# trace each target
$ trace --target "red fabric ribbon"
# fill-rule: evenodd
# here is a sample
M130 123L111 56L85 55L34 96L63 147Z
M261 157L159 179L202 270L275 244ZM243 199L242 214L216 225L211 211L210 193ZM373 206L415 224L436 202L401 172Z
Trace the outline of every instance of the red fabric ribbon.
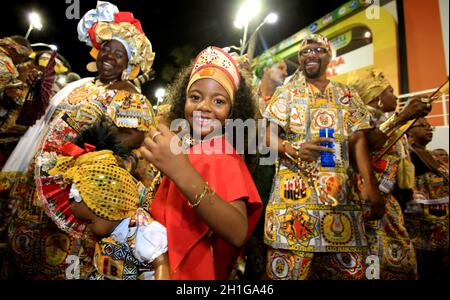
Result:
M95 23L88 31L89 36L91 41L94 48L99 49L100 49L101 44L100 44L96 41L95 34L95 29L98 23Z
M114 15L114 23L118 24L124 22L130 23L132 25L140 32L144 34L141 24L139 20L134 18L133 13L129 12L119 12ZM95 34L95 29L98 23L95 23L88 31L89 36L93 46L97 49L100 49L101 44L100 44L96 41Z
M77 157L81 155L86 153L95 151L96 146L89 144L85 143L84 145L84 149L70 142L68 142L59 148L64 155L69 156Z
M127 22L134 26L139 32L144 33L141 25L140 21L134 18L133 13L129 12L119 12L114 15L114 22L116 23Z
M388 162L386 160L382 159L377 159L379 160L374 160L372 161L372 165L374 170L379 173L383 173L386 169L388 165Z

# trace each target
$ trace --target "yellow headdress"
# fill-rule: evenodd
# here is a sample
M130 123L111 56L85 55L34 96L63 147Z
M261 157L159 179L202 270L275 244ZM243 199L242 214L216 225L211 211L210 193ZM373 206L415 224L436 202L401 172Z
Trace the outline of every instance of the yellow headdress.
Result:
M69 72L71 69L70 64L59 54L57 54L55 58L55 65L54 69L56 74L63 74ZM36 57L38 57L37 61L38 65L43 67L47 67L52 55L52 52L48 51L42 51L38 52L33 52L30 56L30 58L36 59Z
M193 83L200 79L209 78L214 80L221 84L230 96L232 102L234 99L234 94L238 89L240 82L240 74L237 65L232 56L221 48L211 46L201 51L194 62L194 66L190 76L190 80L187 87L188 92Z
M354 88L361 98L366 105L379 96L386 88L390 86L389 82L381 71L371 68L370 69L360 70L350 73L346 84L353 88Z
M111 150L101 150L103 151L88 152L76 158L65 156L59 158L56 166L49 171L50 176L60 174L66 183L72 183L71 195L77 201L83 201L90 210L96 215L101 218L113 221L117 221L132 216L139 207L139 198L138 181L126 170L118 166L116 159Z
M153 63L155 54L152 50L152 45L144 33L139 20L135 19L131 12L120 12L116 6L108 2L98 1L96 9L93 9L87 12L80 21L77 28L79 39L88 45L93 47L91 55L96 59L102 42L114 39L122 43L127 52L128 58L128 67L125 71L122 79L132 80L137 77L140 71L146 73L150 70Z

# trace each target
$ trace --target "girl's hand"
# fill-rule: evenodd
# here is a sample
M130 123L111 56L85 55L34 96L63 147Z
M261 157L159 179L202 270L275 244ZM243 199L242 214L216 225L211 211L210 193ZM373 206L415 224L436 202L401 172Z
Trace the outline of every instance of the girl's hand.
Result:
M181 151L181 141L175 134L170 131L168 127L162 124L158 124L157 130L152 127L144 140L143 146L139 149L143 157L150 162L163 173L173 180L175 176L188 167L191 166L187 155Z

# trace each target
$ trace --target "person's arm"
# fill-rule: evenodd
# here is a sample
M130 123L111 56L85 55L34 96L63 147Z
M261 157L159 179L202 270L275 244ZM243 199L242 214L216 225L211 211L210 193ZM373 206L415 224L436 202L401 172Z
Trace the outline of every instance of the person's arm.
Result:
M143 157L154 164L159 170L170 178L184 195L191 205L197 203L199 198L203 195L198 205L194 208L199 216L201 217L210 230L224 238L227 242L236 247L241 247L244 243L247 237L248 225L246 204L243 199L236 199L232 202L226 202L219 196L206 188L206 182L191 164L186 154L176 154L171 151L170 146L172 138L179 139L165 126L161 124L157 128L161 134L157 136L152 140L155 130L151 130L144 141L144 146L140 148ZM226 178L222 184L226 184Z
M283 145L283 141L279 136L279 134L282 130L282 128L273 122L267 121L266 138L266 146L284 156L287 152L290 155L295 155L295 149L292 148L291 145L286 145L289 146Z
M196 212L204 221L213 232L221 236L229 243L236 247L241 247L244 243L247 237L248 225L246 205L243 200L236 200L232 202L227 202L222 199L217 194L208 192L208 193L199 204L196 208ZM201 176L189 162L180 166L180 170L175 174L170 177L190 203L195 203L197 195L201 195L205 190L206 181Z
M365 131L366 138L369 144L370 150L372 152L380 150L387 141L392 133L398 129L403 125L409 121L417 118L426 116L431 110L431 105L427 105L427 102L417 98L413 98L408 104L401 112L392 116L379 127L375 128Z
M366 140L367 139L369 146L371 152L373 152L381 150L383 146L387 141L389 138L386 134L381 131L378 127L375 127L364 131L365 135Z
M350 154L358 172L362 178L363 182L363 187L362 194L364 198L367 198L371 205L371 214L368 219L379 219L384 215L385 207L385 200L382 196L378 188L378 183L373 171L371 162L372 161L367 140L363 132L361 131L356 131L350 138L350 142L349 146L350 150Z
M169 261L167 252L157 257L153 262L153 264L155 272L155 279L158 280L170 280L170 272Z
M317 160L320 156L321 151L327 152L334 153L334 149L329 148L320 146L321 142L334 142L334 140L330 138L318 138L315 140L309 141L304 143L300 146L295 146L289 142L280 138L279 134L282 130L282 128L269 121L268 130L266 130L266 146L269 147L285 157L292 158L298 161L298 159L311 162Z

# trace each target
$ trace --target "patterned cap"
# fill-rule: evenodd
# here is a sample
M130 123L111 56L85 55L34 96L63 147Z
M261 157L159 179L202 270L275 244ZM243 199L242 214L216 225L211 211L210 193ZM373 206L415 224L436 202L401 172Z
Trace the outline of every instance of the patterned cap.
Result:
M371 68L362 70L354 71L350 73L346 84L355 89L365 104L369 103L380 95L386 88L390 86L389 80L387 80L382 72L376 69Z
M331 44L328 40L328 38L322 35L318 34L309 34L303 39L300 45L300 51L308 47L309 44L314 43L320 44L323 47L327 49L331 56L332 50Z
M224 87L232 101L234 98L234 94L238 89L240 82L240 75L237 64L229 53L220 48L212 46L209 46L198 55L194 62L194 66L191 73L187 90L188 92L193 83L200 79L209 78L215 80Z
M255 75L259 78L263 78L262 77L264 73L264 70L267 66L269 69L273 65L283 60L279 58L272 55L268 52L264 52L261 56L257 65L255 66L254 71Z

